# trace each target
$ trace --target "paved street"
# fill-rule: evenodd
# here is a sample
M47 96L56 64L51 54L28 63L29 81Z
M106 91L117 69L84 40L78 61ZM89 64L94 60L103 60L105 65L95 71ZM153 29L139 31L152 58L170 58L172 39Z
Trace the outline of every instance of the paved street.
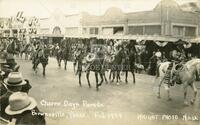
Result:
M46 69L46 77L42 77L42 66L40 65L37 74L33 71L31 61L17 59L17 63L21 65L20 70L25 78L29 80L32 86L29 94L37 100L39 109L43 112L47 113L46 119L48 123L59 125L103 125L109 125L113 124L120 125L129 125L148 124L153 125L156 123L166 125L180 124L183 125L199 125L200 117L200 94L198 95L196 103L187 107L183 105L183 92L181 86L176 86L171 88L172 101L167 101L167 94L163 87L161 90L161 99L157 99L156 95L155 86L158 85L154 82L154 78L155 77L143 74L136 74L136 85L132 85L132 77L130 72L128 85L124 83L124 78L122 75L122 81L119 86L114 83L103 84L100 88L100 91L97 92L95 88L95 81L93 72L90 79L93 88L89 88L84 73L82 77L82 87L79 87L78 80L78 76L75 76L73 70L72 63L68 62L67 72L62 68L58 68L56 60L50 57L49 64ZM189 98L193 96L193 94L189 88L188 96ZM184 120L186 114L187 114L187 118L192 117L193 119ZM195 117L197 117L198 121L195 121ZM198 82L198 87L200 87L200 83ZM198 89L199 94L200 89Z

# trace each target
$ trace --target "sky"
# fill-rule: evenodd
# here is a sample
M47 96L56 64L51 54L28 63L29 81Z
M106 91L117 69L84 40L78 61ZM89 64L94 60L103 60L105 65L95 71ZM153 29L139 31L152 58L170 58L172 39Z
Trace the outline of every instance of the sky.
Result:
M124 12L129 12L144 11L151 10L161 1L159 0L0 0L0 17L7 17L16 16L18 11L22 11L24 12L24 16L35 16L41 18L49 17L50 15L56 11L62 12L62 13L66 15L75 14L82 12L87 12L90 14L96 15L100 15L104 14L107 9L111 7L116 7L120 8ZM199 1L200 3L200 0L176 0L178 4L182 4L193 1Z

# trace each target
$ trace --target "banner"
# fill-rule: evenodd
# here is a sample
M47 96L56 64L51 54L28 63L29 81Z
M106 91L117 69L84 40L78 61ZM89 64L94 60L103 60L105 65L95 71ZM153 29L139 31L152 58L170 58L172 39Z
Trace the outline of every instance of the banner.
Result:
M166 46L168 42L166 42L154 41L158 46L162 47Z

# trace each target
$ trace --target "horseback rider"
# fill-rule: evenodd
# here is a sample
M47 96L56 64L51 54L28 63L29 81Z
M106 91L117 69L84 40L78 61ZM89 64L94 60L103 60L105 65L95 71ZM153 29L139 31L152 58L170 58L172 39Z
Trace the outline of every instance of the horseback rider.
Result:
M43 55L40 55L40 51L42 51L44 47L44 45L40 43L39 43L36 49L36 58L39 58Z
M180 69L181 68L185 58L184 53L185 52L180 53L182 52L178 52L174 51L173 55L172 55L170 60L169 61L171 62L168 67L167 70L166 74L165 75L165 79L164 83L168 84L172 86L173 86L176 78L174 76L176 75L173 75L177 73L173 71L177 70L176 71ZM174 68L176 70L171 70ZM177 80L176 82L178 82Z
M75 67L77 64L77 71L75 73L76 75L81 72L82 72L82 61L84 57L84 52L82 48L77 48L77 49L74 56L75 56L74 65Z
M8 65L10 69L14 69L17 64L15 61L14 55L17 54L17 51L15 50L16 46L15 41L12 39L10 40L5 52L6 52L6 59L7 65Z

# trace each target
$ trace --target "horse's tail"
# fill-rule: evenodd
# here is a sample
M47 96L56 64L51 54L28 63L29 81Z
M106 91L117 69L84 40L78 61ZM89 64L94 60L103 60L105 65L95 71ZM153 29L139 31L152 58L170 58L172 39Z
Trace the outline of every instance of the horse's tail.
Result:
M161 64L159 64L156 69L156 77L157 79L160 75L159 69L160 69Z

